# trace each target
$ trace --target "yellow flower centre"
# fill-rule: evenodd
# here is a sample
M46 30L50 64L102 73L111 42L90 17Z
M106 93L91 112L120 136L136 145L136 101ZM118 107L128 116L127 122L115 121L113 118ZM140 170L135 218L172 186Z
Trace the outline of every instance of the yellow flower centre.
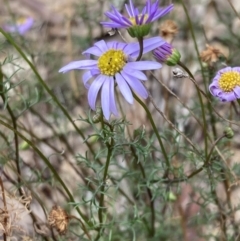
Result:
M98 60L98 67L101 73L105 75L111 76L115 76L114 75L122 70L126 63L126 57L123 51L122 50L118 50L110 49L101 56Z
M131 22L133 26L138 25L136 22L136 21L135 17L132 17L128 19L131 21ZM148 14L145 14L144 17L142 24L146 24L145 23L148 18ZM138 20L140 20L142 18L142 14L139 14L138 16Z
M240 86L240 73L233 71L231 72L227 72L222 74L219 80L219 87L225 92L229 92L233 91L233 90L236 86Z
M18 18L16 22L17 22L18 25L24 24L27 20L25 17L20 17L22 18Z

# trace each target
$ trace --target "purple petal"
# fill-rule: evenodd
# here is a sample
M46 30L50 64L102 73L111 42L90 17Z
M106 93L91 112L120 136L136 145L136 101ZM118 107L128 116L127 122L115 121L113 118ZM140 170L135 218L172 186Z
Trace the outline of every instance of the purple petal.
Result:
M96 75L100 74L100 71L98 70L91 70L86 72L85 72L82 77L84 86L88 89L89 89L90 85L87 83L90 79Z
M103 40L101 40L97 42L93 45L97 47L98 47L101 52L103 53L109 50L107 47L107 45L105 41Z
M29 30L32 26L34 22L33 18L30 17L26 19L25 23L24 23L20 25L19 26L18 28L19 34L23 35L23 34Z
M120 16L115 13L108 12L104 14L109 18L109 19L113 21L114 22L101 22L102 25L117 24L121 26L122 27L130 26L132 25L130 21L128 19L121 15Z
M235 71L239 73L240 75L240 67L234 67L233 66L232 71Z
M159 9L161 10L157 12L159 13L155 14L155 15L152 19L152 21L154 21L161 17L165 16L167 14L172 10L174 5L172 4L167 7Z
M103 75L99 75L93 82L90 87L88 93L88 101L90 106L92 110L95 110L96 99L99 91L107 77Z
M89 48L83 52L81 53L84 55L86 55L91 54L99 57L100 56L103 54L102 50L95 46L94 46L90 48Z
M107 120L109 120L111 112L110 111L110 89L111 85L110 87L111 82L110 84L111 79L108 77L106 77L102 86L101 97L101 103L104 116Z
M224 68L218 71L217 74L221 74L220 75L226 72L228 72L232 70L232 68L231 67L227 67L225 68Z
M118 116L118 113L115 100L114 84L114 82L115 82L113 77L110 77L110 109L112 113L116 116Z
M222 94L220 93L224 92L218 87L214 85L210 85L209 88L210 93L214 96L217 97L220 95Z
M237 98L240 98L240 86L236 86L234 89L234 92Z
M120 91L124 97L127 101L128 102L131 104L133 104L133 98L132 93L128 85L123 77L118 73L117 73L115 77L116 77L116 81L120 90Z
M144 54L153 50L163 45L166 42L160 37L152 37L154 38L145 39L143 42L143 54ZM139 54L139 43L130 43L132 44L128 44L124 51L127 55L129 55L134 58L138 56Z
M129 0L130 8L131 15L130 16L134 17L135 15L135 11L133 10L135 10L134 6L132 2L132 0Z
M123 71L130 76L134 77L141 80L145 81L147 80L147 76L142 72L137 70L133 70L128 68L123 68L122 72Z
M123 77L127 82L133 90L134 91L140 96L144 99L146 99L148 97L148 93L146 89L142 83L137 79L133 77L128 76L128 75L123 73L122 75Z
M122 24L118 24L114 22L101 22L99 23L108 28L117 28L128 27Z
M109 49L123 50L127 45L128 44L120 42L114 41L112 42L108 42L107 45Z
M236 100L237 98L234 93L235 92L223 92L222 94L218 96L221 100L221 101L226 102L228 102Z
M141 17L139 20L139 25L142 25L144 21L145 17L145 15L143 13Z
M128 68L130 70L131 68L135 70L150 70L157 69L161 68L162 65L160 63L153 61L140 61L136 62L130 62L125 65L125 68Z
M78 61L75 61L71 62L65 66L60 69L59 72L64 73L65 73L71 70L78 69L91 69L95 68L96 70L97 66L97 61L95 60L82 60Z

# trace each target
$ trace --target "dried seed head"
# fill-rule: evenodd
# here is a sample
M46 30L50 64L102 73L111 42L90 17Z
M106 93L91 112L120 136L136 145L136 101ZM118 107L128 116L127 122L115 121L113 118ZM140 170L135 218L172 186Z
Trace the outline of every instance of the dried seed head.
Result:
M170 20L167 20L165 21L161 24L159 28L159 32L160 36L161 36L165 39L171 41L175 36L178 32L178 28L176 23L174 21Z
M218 58L223 55L219 49L209 45L206 45L206 49L201 52L200 57L202 61L207 63L207 64L211 65L216 62L217 62Z
M56 228L60 235L62 235L66 233L68 224L69 222L69 218L65 210L64 210L59 206L53 206L52 209L49 214L48 221L49 225L52 227Z

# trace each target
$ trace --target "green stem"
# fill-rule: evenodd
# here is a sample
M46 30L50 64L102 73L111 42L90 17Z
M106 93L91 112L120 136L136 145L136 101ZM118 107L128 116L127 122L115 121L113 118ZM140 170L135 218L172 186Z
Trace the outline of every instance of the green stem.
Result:
M137 61L139 61L141 59L143 52L143 38L141 37L142 38L138 38L139 46L140 47L139 54L136 60Z
M98 215L100 226L99 228L97 238L96 236L95 240L96 241L100 238L102 230L101 227L103 223L103 217L104 203L104 199L105 193L104 195L105 187L105 182L107 178L108 172L109 167L112 155L114 142L113 138L111 138L111 143L106 145L108 150L107 158L104 170L103 179L100 190L101 195L100 196L99 206ZM102 127L103 129L104 127L105 122L104 124L103 117L101 121ZM114 131L112 126L108 124L108 126L112 132Z
M141 101L135 93L133 93L133 95L135 99L144 109L150 121L154 131L156 135L160 146L164 157L165 159L166 164L169 170L170 166L170 163L165 149L157 128L155 124L151 114L149 110L145 104Z
M11 126L1 120L0 119L0 124L11 130L15 133L22 139L26 142L27 142L29 146L31 146L36 153L41 157L44 162L48 167L62 186L65 191L67 194L71 202L75 203L75 201L71 193L61 178L58 174L58 173L49 161L39 149L29 140L23 135ZM92 227L92 223L91 223L88 221L86 216L82 213L78 207L76 209L83 220L91 227Z
M153 196L150 188L147 187L147 192L149 197L151 212L151 226L150 237L154 237L155 233L155 217L154 202ZM143 177L144 179L145 181L146 179L146 175L143 167L141 163L142 162L139 162L139 166Z
M196 50L199 63L200 67L201 67L201 71L202 75L204 81L203 81L205 89L205 92L207 92L207 88L206 81L204 73L203 66L200 56L196 39L194 32L192 23L189 15L185 4L184 1L185 0L180 0L184 9L184 11L186 15L189 26L189 27L192 37L194 44L194 46Z
M207 135L208 135L207 128L206 116L205 115L204 106L201 94L199 90L199 88L197 88L197 85L196 88L200 104L201 108L201 110L203 121L204 140L205 148L205 157L207 157L208 148ZM190 70L180 61L178 63L179 67L180 66L185 70L194 81L194 85L196 85L196 80L195 79Z
M28 64L36 76L38 80L47 92L52 98L53 100L58 106L62 111L69 121L71 122L75 129L82 138L84 139L87 146L92 154L95 155L94 151L92 147L85 139L83 132L79 129L75 123L71 118L67 111L61 104L57 97L54 94L49 88L38 72L35 67L28 59L21 49L14 41L10 35L5 32L1 27L0 30L0 31L4 36L12 45L19 53L22 57Z

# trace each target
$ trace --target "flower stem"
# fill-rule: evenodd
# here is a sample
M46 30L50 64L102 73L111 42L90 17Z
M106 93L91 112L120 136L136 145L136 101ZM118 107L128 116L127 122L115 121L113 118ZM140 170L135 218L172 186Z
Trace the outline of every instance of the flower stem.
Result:
M133 95L135 99L144 109L150 121L154 131L156 135L160 146L164 157L165 159L166 164L169 170L170 166L170 163L165 149L162 141L157 128L155 124L151 114L149 110L145 104L141 101L135 93L133 93Z
M205 92L207 92L206 78L205 77L204 73L203 66L202 62L200 58L200 54L199 52L197 43L196 38L194 32L194 30L191 19L188 13L186 6L184 2L185 2L184 0L180 0L182 4L184 11L186 15L189 27L189 29L191 33L194 44L195 49L197 54L199 64L201 68L201 71L204 85L205 89Z
M114 142L113 138L111 138L111 141L109 145L107 142L107 151L108 149L106 164L105 163L103 178L100 190L101 195L100 196L99 206L98 215L100 226L99 228L97 238L96 236L95 241L96 241L100 238L101 234L102 231L101 226L103 222L103 217L104 203L104 199L105 193L104 195L105 187L105 182L107 178L108 172L109 167L112 155ZM109 124L108 125L112 133L114 131L113 127ZM102 117L101 122L102 124L102 128L104 128L104 125L105 123Z
M205 146L205 157L207 157L208 148L207 135L207 126L205 113L204 106L201 94L197 86L196 87L197 92L201 108L202 115L203 121L204 140ZM193 78L194 82L194 85L196 85L196 83L196 81L190 70L187 68L185 64L183 64L180 60L178 63L179 67L180 66L188 73L192 80Z
M138 38L140 50L139 49L139 54L136 60L137 61L139 61L141 59L143 52L143 38L141 37L142 38Z

